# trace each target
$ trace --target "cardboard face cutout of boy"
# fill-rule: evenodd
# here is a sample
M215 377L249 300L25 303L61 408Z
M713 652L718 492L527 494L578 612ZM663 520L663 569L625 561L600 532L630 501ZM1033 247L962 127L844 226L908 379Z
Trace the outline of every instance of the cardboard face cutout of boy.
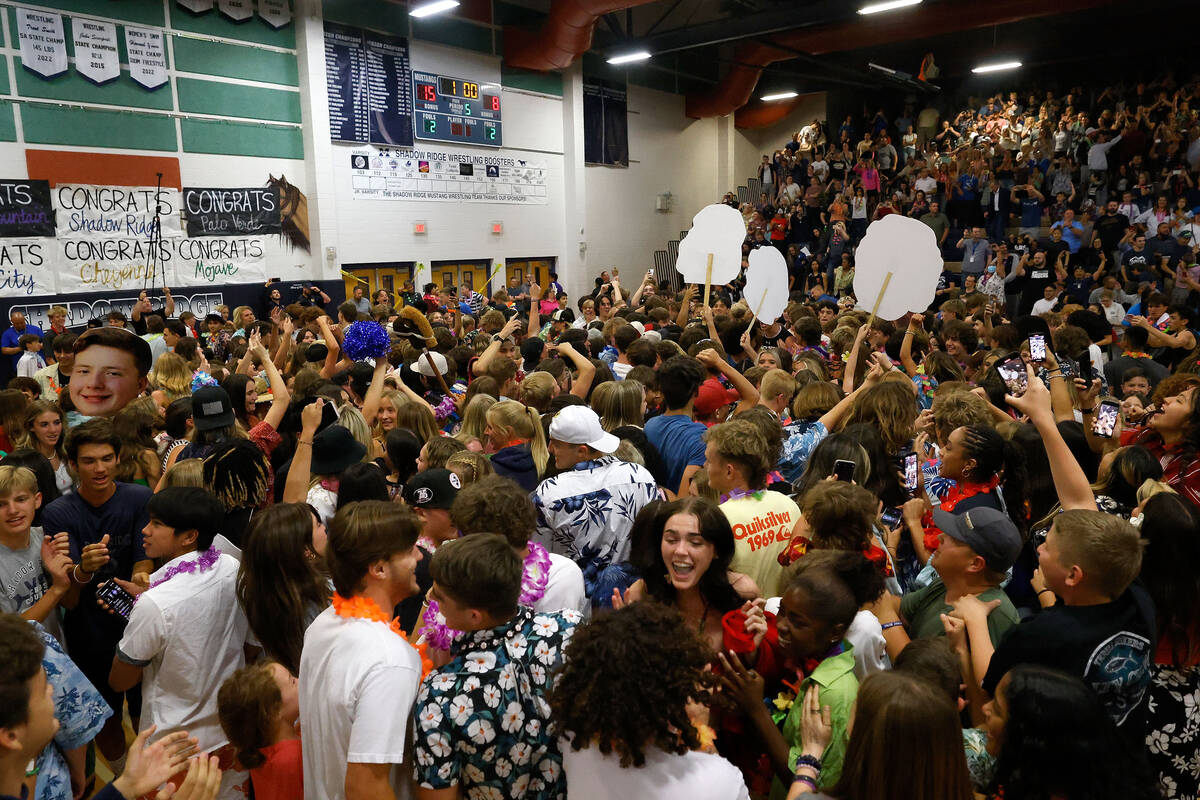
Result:
M860 308L869 309L880 319L895 321L910 312L922 313L933 301L937 280L944 266L933 230L920 221L892 213L870 224L855 253L854 293Z
M686 283L705 285L708 274L708 263L711 255L711 285L723 285L733 281L741 270L741 247L746 235L746 226L740 212L727 205L714 204L705 207L694 216L692 228L679 245L676 267Z
M744 296L751 310L760 321L770 324L776 320L784 313L789 297L787 265L783 256L775 247L766 246L755 249L749 255Z

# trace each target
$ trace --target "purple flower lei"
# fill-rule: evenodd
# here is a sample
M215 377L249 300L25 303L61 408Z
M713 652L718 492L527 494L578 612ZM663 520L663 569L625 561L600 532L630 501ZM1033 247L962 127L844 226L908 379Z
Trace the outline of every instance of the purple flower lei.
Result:
M532 606L544 596L546 590L551 562L549 554L541 544L531 541L528 546L529 552L524 561L519 605ZM419 632L431 646L437 649L448 651L454 641L463 632L449 629L440 613L439 606L436 600L429 600L422 618L423 625Z
M149 590L165 583L177 575L183 573L192 574L198 572L205 572L213 568L219 559L220 551L211 546L208 550L202 551L196 559L183 561L168 568L163 576L150 584Z

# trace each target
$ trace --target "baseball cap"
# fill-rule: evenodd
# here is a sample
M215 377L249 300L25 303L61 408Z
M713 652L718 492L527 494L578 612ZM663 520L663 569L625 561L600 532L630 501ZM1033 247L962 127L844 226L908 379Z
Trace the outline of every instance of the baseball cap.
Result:
M404 498L406 503L414 508L449 509L461 487L459 476L447 469L439 468L416 473L409 479L404 488Z
M427 377L435 377L426 357L423 355L411 364L410 368L416 372ZM445 356L440 353L430 351L428 354L432 360L437 369L439 374L445 375L448 370L448 365Z
M549 430L549 438L574 445L586 445L602 453L612 454L621 443L618 437L603 430L599 416L590 407L581 405L566 406L557 413L551 422Z
M990 507L978 507L957 515L938 508L933 509L933 520L935 525L948 536L966 545L984 559L989 569L999 573L1006 572L1015 562L1022 549L1022 541L1018 529L1006 513Z
M223 389L217 386L204 386L191 395L193 424L197 431L205 431L233 425L236 419L228 393Z
M738 399L739 395L736 391L724 387L720 382L713 378L708 378L701 385L693 405L694 410L697 414L705 416L714 412L721 407Z
M574 312L568 308L566 309L559 309L553 312L552 317L552 321L559 322L573 323L575 320Z

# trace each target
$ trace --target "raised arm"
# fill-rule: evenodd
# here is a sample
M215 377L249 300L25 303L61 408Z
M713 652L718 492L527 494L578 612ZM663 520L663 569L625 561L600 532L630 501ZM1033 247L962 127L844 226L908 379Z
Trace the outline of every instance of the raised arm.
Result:
M1048 458L1055 487L1061 504L1064 510L1078 509L1095 510L1095 498L1087 478L1059 431L1051 403L1050 393L1038 377L1032 366L1027 364L1028 390L1020 397L1006 395L1005 401L1019 412L1027 415L1041 436Z
M568 342L563 342L556 345L556 350L561 355L565 355L576 368L576 376L572 383L571 394L586 399L590 390L595 377L596 369L592 362L580 353Z
M747 410L757 405L760 399L760 393L744 375L729 364L716 350L710 348L698 352L696 358L705 366L717 369L740 394L740 403L735 413Z
M285 380L260 341L256 341L254 349L254 355L260 362L262 369L266 373L273 398L267 412L262 420L277 430L290 403L290 394Z
M282 500L286 503L306 503L311 475L312 443L322 418L323 408L326 402L325 398L318 398L301 410L301 430L296 442L296 448L293 456L284 488Z
M923 330L924 317L920 314L913 314L909 320L907 329L903 335L900 353L900 359L903 370L911 377L918 375L918 365L912 357L912 344L917 333Z
M505 324L499 333L495 335L485 350L474 363L472 371L476 377L485 376L488 367L501 348L502 342L513 334L521 324L519 318L514 314Z
M364 398L362 413L369 426L374 426L379 407L385 380L390 364L386 358L377 358L371 382Z
M680 309L676 319L676 324L681 328L686 328L689 319L690 303L696 296L697 292L697 288L694 284L690 284L684 291Z
M540 305L541 287L536 283L530 283L530 297L529 310L526 334L526 338L533 338L538 336L541 328L540 315Z

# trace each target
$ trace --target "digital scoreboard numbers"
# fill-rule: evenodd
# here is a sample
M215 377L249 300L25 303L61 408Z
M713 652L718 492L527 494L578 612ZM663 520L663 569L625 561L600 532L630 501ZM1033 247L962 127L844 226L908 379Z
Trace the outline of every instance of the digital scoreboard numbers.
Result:
M413 85L413 119L416 139L500 147L502 143L502 132L500 87L496 84L483 84L454 77L414 71L412 75Z

